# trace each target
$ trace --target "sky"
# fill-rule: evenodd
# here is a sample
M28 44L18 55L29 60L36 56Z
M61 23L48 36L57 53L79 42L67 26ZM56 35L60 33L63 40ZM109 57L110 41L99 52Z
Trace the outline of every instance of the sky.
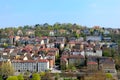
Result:
M7 27L15 27L27 25L43 24L46 23L53 24L57 22L62 23L76 23L81 25L84 26L92 27L96 25L96 26L107 27L116 28L120 28L120 0L0 0L0 28Z

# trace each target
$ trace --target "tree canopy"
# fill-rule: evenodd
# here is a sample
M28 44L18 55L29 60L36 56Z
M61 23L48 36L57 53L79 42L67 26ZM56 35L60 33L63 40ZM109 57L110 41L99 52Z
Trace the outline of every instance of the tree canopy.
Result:
M33 73L32 76L32 80L41 80L40 75L37 73Z
M18 80L17 76L11 76L6 79L8 80Z

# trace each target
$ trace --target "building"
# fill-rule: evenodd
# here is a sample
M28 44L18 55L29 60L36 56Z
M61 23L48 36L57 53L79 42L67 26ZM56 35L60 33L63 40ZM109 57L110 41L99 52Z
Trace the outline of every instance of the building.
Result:
M35 60L12 60L12 62L11 62L16 72L26 72L24 71L36 72L37 70L37 64Z
M11 62L16 72L26 72L24 71L36 72L45 71L49 69L49 61L45 59L40 59L38 60L12 60Z
M97 71L98 69L98 63L94 61L88 61L87 63L87 67L88 71Z
M49 69L49 61L45 59L41 59L37 61L37 72L45 71Z
M88 40L93 41L101 41L102 39L102 37L100 36L87 36L86 39L86 41L90 41Z

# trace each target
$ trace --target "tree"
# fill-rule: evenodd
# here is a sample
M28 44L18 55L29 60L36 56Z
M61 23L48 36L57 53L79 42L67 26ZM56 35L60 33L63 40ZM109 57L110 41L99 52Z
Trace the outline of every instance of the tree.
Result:
M70 69L73 71L77 70L76 69L76 67L74 66Z
M45 72L41 72L39 73L41 77L44 76L45 76Z
M0 80L3 80L1 74L0 76Z
M41 35L40 30L35 30L35 36L40 37L42 36L42 33Z
M109 49L104 49L103 52L103 56L110 57L111 56L110 51Z
M46 72L45 76L41 79L44 80L54 80L52 75L50 74L52 73Z
M17 76L11 76L6 79L8 80L18 80Z
M113 78L112 74L110 73L106 73L106 78L111 79L112 80Z
M22 74L20 74L17 76L18 80L24 80L24 79Z
M55 76L55 80L59 80L60 77L59 73L56 73Z
M80 34L76 33L75 32L75 37L78 39L80 36Z
M37 73L33 73L32 78L32 80L41 80L40 75Z
M1 74L2 75L12 76L14 74L14 70L13 67L10 62L3 62L0 68L1 72L0 70Z

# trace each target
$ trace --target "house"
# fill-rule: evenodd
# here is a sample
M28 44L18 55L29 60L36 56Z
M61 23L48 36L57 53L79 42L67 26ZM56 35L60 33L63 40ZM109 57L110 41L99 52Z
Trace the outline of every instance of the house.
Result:
M86 36L86 41L90 41L88 40L93 41L101 41L102 39L102 37L100 36Z
M42 37L42 40L44 40L44 44L48 44L49 42L49 38L47 37Z
M40 59L38 60L37 61L37 72L39 72L49 70L49 61L45 59Z
M49 37L49 43L54 43L56 41L56 37Z
M85 51L85 55L88 56L97 56L101 57L102 55L102 50L97 50L93 51L89 50L90 51Z
M84 38L83 37L79 37L76 41L84 41Z
M48 43L50 44L46 44L47 48L54 48L55 46L55 44L53 43Z
M110 34L110 30L109 32L107 29L105 29L103 34L106 35Z
M85 57L81 55L69 55L68 58L68 65L73 65L78 66L82 65L81 66L85 65Z
M68 44L69 48L72 49L72 48L77 49L83 49L84 47L84 43L80 41L70 41Z
M94 37L95 36L99 36L100 33L98 29L97 31L96 28L93 32Z
M88 61L87 63L87 67L88 71L98 71L98 63L94 61Z
M75 41L70 41L68 44L70 49L74 47L76 43Z
M54 36L55 35L54 31L50 31L49 34L50 36Z
M20 36L15 36L15 41L19 41L20 40Z
M70 54L75 55L81 55L85 57L85 53L84 50L76 49L72 49Z
M26 30L26 35L31 36L29 35L34 35L35 33L35 31L33 30Z
M23 34L22 30L18 30L17 32L17 36L22 36Z
M49 62L49 68L52 69L53 69L53 68L55 65L55 54L51 52L49 52L46 57L46 58Z
M110 57L102 57L100 58L99 59L99 69L104 71L106 73L116 73L116 70L114 60Z
M84 29L83 32L85 35L90 35L90 30L88 29Z
M56 42L60 43L58 42L65 43L66 39L65 37L57 37L56 40Z
M0 61L8 61L9 59L9 52L1 51L0 52Z
M13 36L9 36L9 42L10 44L14 44L15 40L15 37Z
M112 38L110 37L103 37L103 41L107 42L111 42Z
M55 47L58 48L63 49L65 45L65 37L57 37L55 43Z
M87 70L90 71L98 71L98 57L90 56L88 56L87 59Z
M62 34L66 33L66 30L62 29L61 30L60 28L59 33Z
M23 72L27 71L34 72L38 72L45 71L49 69L49 61L45 59L40 59L36 60L12 60L11 62L16 72Z
M24 71L36 72L37 70L37 64L35 60L12 60L11 62L16 72L26 72Z

